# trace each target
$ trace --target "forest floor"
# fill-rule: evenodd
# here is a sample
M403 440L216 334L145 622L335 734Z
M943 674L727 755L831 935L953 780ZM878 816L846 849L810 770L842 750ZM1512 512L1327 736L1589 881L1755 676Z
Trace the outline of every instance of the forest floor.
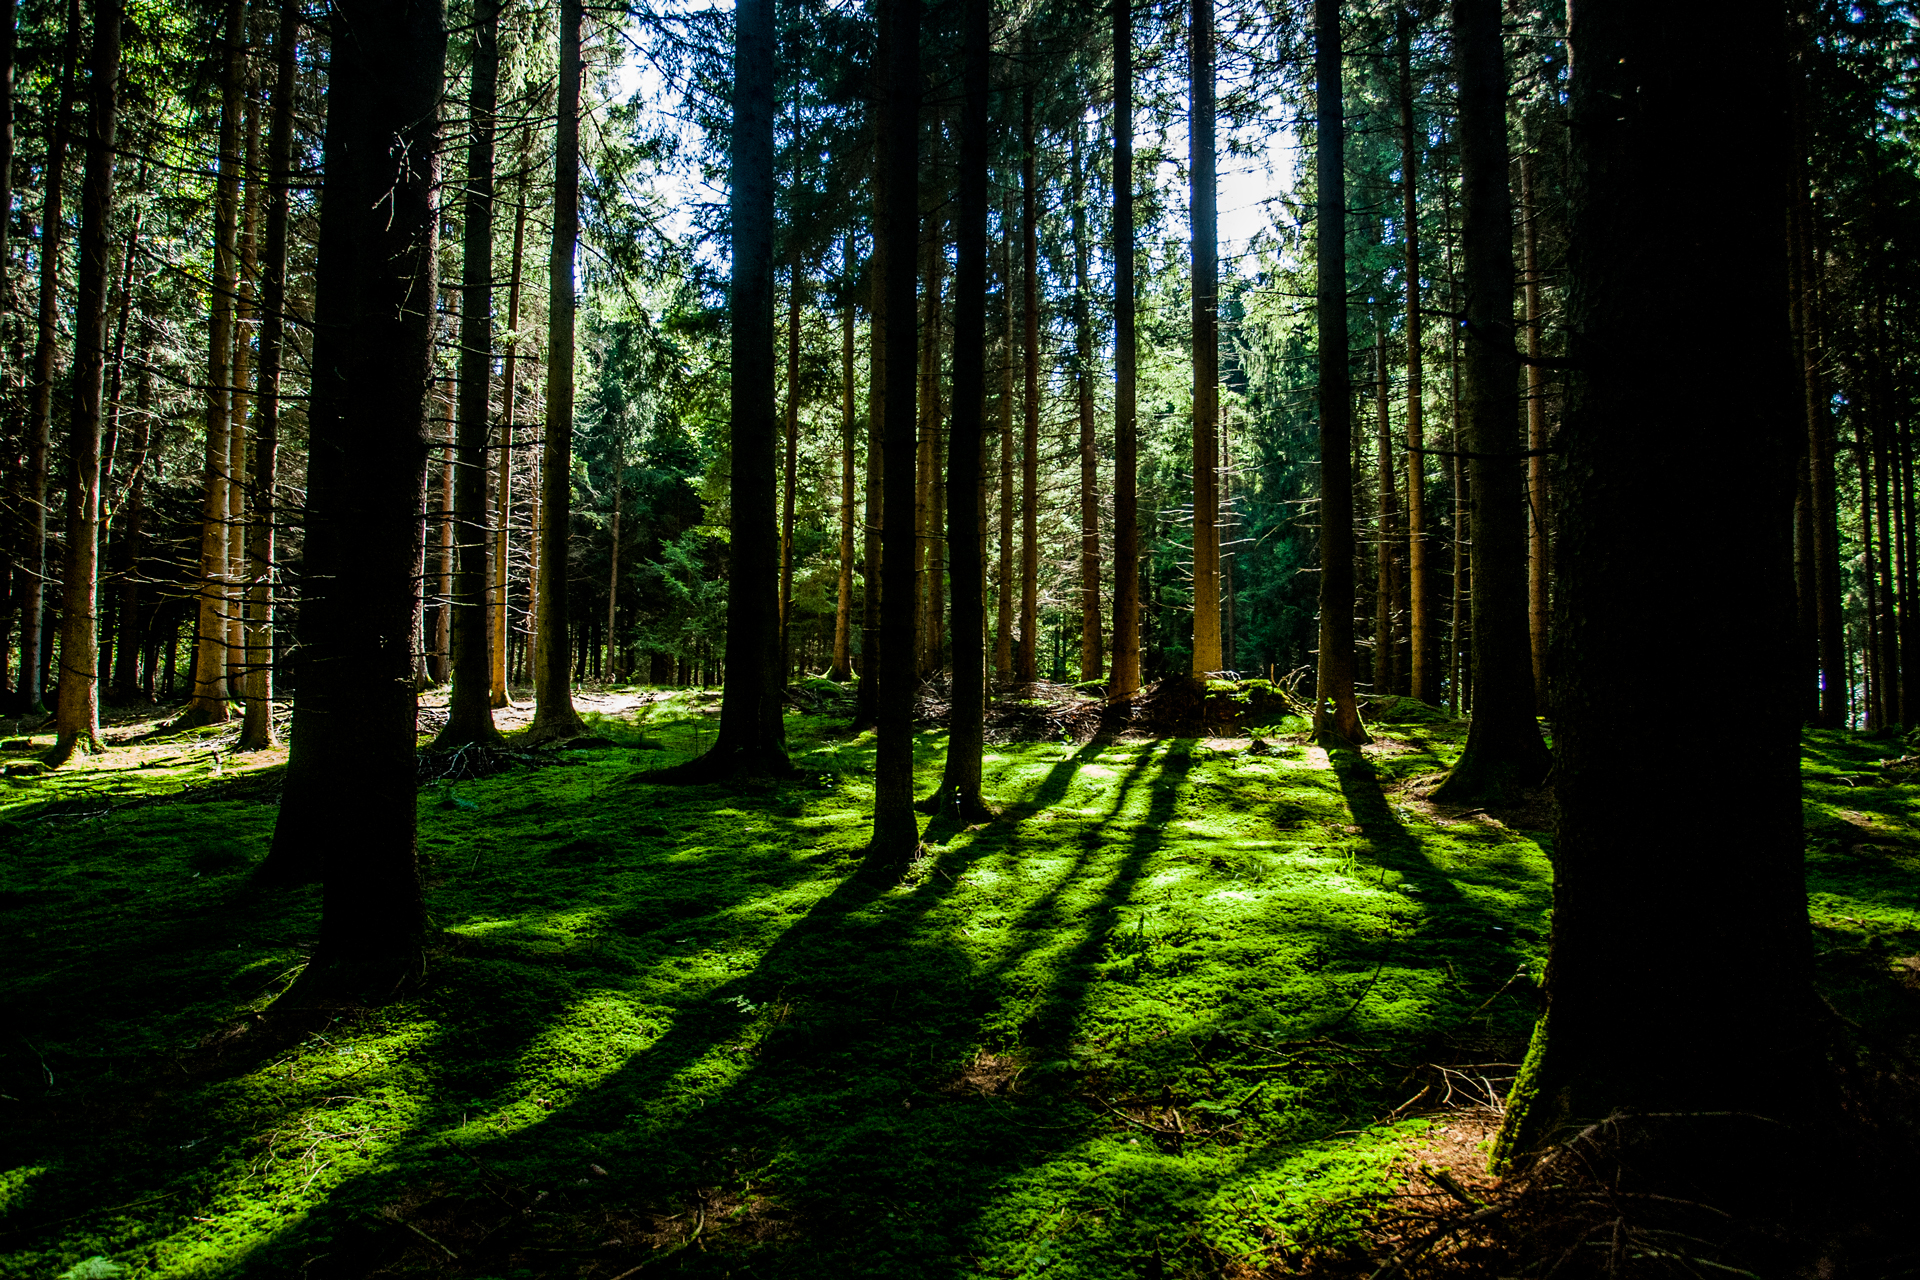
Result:
M1551 887L1542 814L1442 810L1418 792L1460 749L1461 722L1380 725L1377 745L1328 757L1285 721L1264 736L996 744L985 762L996 821L928 832L929 854L897 888L855 878L871 800L872 738L844 735L842 709L788 719L804 782L748 792L647 781L711 740L718 692L616 688L582 695L600 745L548 752L501 774L422 788L418 827L430 909L442 933L422 987L381 1009L275 1010L315 937L318 891L257 889L284 752L234 755L231 725L169 735L157 714L120 719L110 754L43 776L9 775L0 794L0 1011L0 1277L377 1276L1144 1277L1367 1273L1393 1254L1409 1210L1472 1187L1535 1011ZM1907 1038L1920 1023L1920 778L1899 739L1817 732L1805 741L1811 910L1825 994L1872 1033ZM919 736L921 777L936 778L945 736Z

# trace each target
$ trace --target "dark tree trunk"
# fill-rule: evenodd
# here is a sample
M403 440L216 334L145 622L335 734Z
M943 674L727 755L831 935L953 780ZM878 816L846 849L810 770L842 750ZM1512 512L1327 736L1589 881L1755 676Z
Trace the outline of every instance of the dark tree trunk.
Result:
M912 704L917 677L914 667L915 625L914 561L910 539L915 490L917 383L913 373L918 344L915 302L919 209L920 0L878 0L880 24L878 151L882 177L875 240L884 284L886 325L884 433L883 515L897 535L895 552L883 561L874 821L867 857L872 873L895 876L909 864L919 848L918 819L914 808Z
M1534 195L1534 156L1530 149L1521 158L1524 288L1527 354L1530 358L1526 366L1527 458L1528 596L1528 626L1536 708L1540 714L1549 714L1550 700L1547 655L1549 635L1550 534L1548 519L1546 386L1545 371L1539 362L1544 321L1540 300L1540 270L1538 248L1537 208Z
M1191 675L1202 680L1223 667L1220 627L1218 272L1213 8L1211 0L1193 0L1190 33L1190 118L1189 129L1192 236L1192 289L1193 641ZM1344 226L1344 218L1331 225Z
M782 678L787 679L793 669L790 630L791 619L799 421L800 338L800 298L801 276L797 256L789 270L786 356L787 389L785 420L780 539L779 604L779 643Z
M537 574L539 583L534 656L535 716L526 736L532 742L565 739L586 732L571 702L567 563L571 502L571 464L574 421L575 299L574 280L579 221L578 207L582 0L561 0L553 230L549 262L549 283L546 420L543 440Z
M731 568L728 593L724 691L719 730L712 748L700 758L665 774L668 781L696 781L740 773L784 775L791 771L785 744L783 698L785 686L780 620L780 537L776 521L778 420L775 379L774 270L774 132L775 24L772 0L743 0L736 7L731 206L732 239Z
M1376 334L1376 467L1378 474L1376 500L1377 525L1375 646L1373 680L1375 694L1399 693L1399 679L1396 611L1400 596L1398 548L1398 499L1395 490L1393 448L1390 414L1391 385L1388 367L1385 328L1383 323Z
M293 132L301 6L297 0L280 0L281 12L275 47L276 75L267 156L267 188L258 382L248 544L248 578L246 608L248 666L246 702L240 741L241 749L265 749L276 742L272 718L274 647L273 563L276 543L278 425L286 327L289 214Z
M1558 823L1547 1009L1513 1095L1497 1154L1504 1161L1547 1140L1569 1121L1613 1115L1621 1139L1656 1143L1631 1163L1630 1190L1659 1190L1737 1210L1795 1193L1808 1171L1805 1128L1822 1107L1804 879L1790 567L1792 389L1785 318L1782 4L1721 0L1690 10L1690 37L1674 39L1666 9L1649 0L1583 8L1572 30L1572 256L1568 264L1570 405L1555 487L1555 671ZM1711 652L1724 686L1742 693L1718 711L1719 747L1689 760L1689 783L1718 798L1711 807L1671 799L1652 813L1622 797L1672 795L1671 761L1648 747L1648 728L1673 719L1673 655ZM1681 277L1722 281L1716 323L1704 329L1669 307L1672 281ZM1673 130L1673 121L1710 119L1742 101L1743 124L1706 152ZM1726 956L1741 955L1740 981L1726 981Z
M142 653L150 643L148 623L153 609L143 603L140 588L141 547L145 530L145 497L147 464L152 440L150 341L148 325L143 316L137 362L139 367L135 394L134 435L127 496L123 504L126 515L120 532L119 623L111 690L114 696L127 700L151 700L153 691L150 663L143 681L140 668Z
M1506 111L1507 77L1499 0L1453 0L1455 71L1460 85L1459 127L1462 182L1462 246L1465 280L1463 393L1473 531L1471 544L1473 663L1473 717L1464 751L1433 796L1451 802L1509 801L1543 781L1551 761L1535 717L1534 684L1527 625L1527 543L1525 472L1522 465L1516 396L1518 374L1513 315L1513 226Z
M415 566L423 535L417 514L432 433L432 324L437 294L437 163L447 35L442 0L341 0L334 7L324 157L327 184L321 220L299 640L302 648L286 783L266 874L303 879L317 869L324 882L322 933L303 986L382 993L419 970L427 925L416 858L415 699L410 639L415 603Z
M1115 374L1114 541L1111 699L1127 698L1141 686L1137 429L1137 354L1135 280L1133 121L1133 19L1131 0L1114 0L1112 17L1114 81L1113 230L1114 345Z
M951 720L940 810L949 820L967 824L986 814L981 792L985 699L985 611L981 506L985 392L987 257L989 0L962 0L961 25L963 98L957 190L956 263L953 355L953 407L947 536L953 584Z
M842 683L851 679L852 584L854 567L856 399L854 380L854 349L855 327L853 246L850 235L843 240L843 276L845 291L841 306L841 361L842 419L838 566L834 638L829 678Z
M475 0L470 68L469 131L463 199L463 240L458 400L452 518L456 561L450 601L442 607L451 609L451 681L447 724L434 741L435 750L449 750L472 743L496 742L501 736L491 720L492 668L487 601L488 528L488 447L491 429L494 186L499 0Z
M1040 411L1039 396L1039 302L1036 152L1033 119L1032 88L1022 88L1021 175L1023 252L1022 285L1024 329L1024 425L1022 443L1022 514L1020 632L1015 661L1015 682L1030 683L1038 676L1038 460Z
M1411 697L1431 705L1439 702L1438 632L1433 622L1433 578L1429 564L1430 542L1427 531L1423 367L1423 325L1417 190L1421 149L1415 123L1411 58L1416 27L1412 16L1403 8L1397 14L1400 133L1402 172L1401 196L1406 298L1406 393L1408 594L1410 677Z
M1355 698L1354 614L1355 610L1353 438L1346 281L1343 75L1339 1L1315 0L1317 220L1317 324L1321 478L1320 535L1319 649L1314 722L1314 735L1357 746L1369 741Z
M11 309L14 303L11 276L10 237L13 200L12 180L14 145L15 64L17 45L17 0L0 0L0 307ZM0 633L0 652L4 652L4 635Z
M205 465L199 570L197 643L191 699L176 725L186 727L223 722L230 718L229 670L234 657L228 644L233 606L231 550L234 472L232 468L233 372L241 130L243 122L246 25L246 0L226 0L222 62L222 106L214 206L213 276L211 281L205 434Z
M1079 476L1081 635L1078 678L1082 681L1099 680L1104 662L1101 622L1099 516L1093 380L1096 357L1091 314L1084 161L1080 126L1076 122L1071 139L1072 205L1071 213L1075 279L1074 313L1076 340L1074 375L1079 434L1078 445Z
M885 243L876 232L867 272L870 289L868 418L863 558L864 576L860 668L852 727L859 732L876 725L879 701L879 651L882 619L883 551L882 543L886 390L887 317L886 312ZM883 157L875 165L872 218L876 229L884 217L885 165ZM884 91L876 86L870 108L876 118L884 108Z
M47 763L59 765L75 754L104 751L99 728L99 667L97 618L103 389L108 340L107 299L112 266L110 236L114 188L115 138L121 55L121 0L95 0L89 61L89 110L82 191L75 318L75 394L68 436L70 469L67 503L67 541L63 587L61 659L56 741Z
M58 342L58 295L64 224L63 205L64 177L73 88L78 73L80 0L68 0L60 79L43 181L45 185L41 222L36 340L32 364L25 486L25 581L21 606L20 674L16 694L16 713L22 716L43 714L44 671L48 655L45 649L49 467L54 373Z
M1011 199L1003 209L1000 264L1003 335L1001 367L1002 381L999 411L998 559L994 667L996 679L1004 683L1014 680L1014 618L1015 614L1014 523L1014 448L1013 419L1016 396L1015 362L1016 354L1013 228L1015 224Z
M495 523L493 538L492 674L490 681L490 706L500 708L511 705L508 650L514 634L510 619L511 559L510 528L514 462L517 451L518 339L510 336L503 362L500 443L494 513ZM526 188L529 179L523 166L516 177L515 216L508 289L507 333L517 335L524 257L524 246L527 215ZM523 132L522 159L528 150Z

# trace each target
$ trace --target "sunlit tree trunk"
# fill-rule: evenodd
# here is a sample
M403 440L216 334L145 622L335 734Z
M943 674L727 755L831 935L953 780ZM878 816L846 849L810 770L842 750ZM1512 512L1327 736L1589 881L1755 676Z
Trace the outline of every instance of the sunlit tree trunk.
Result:
M1039 399L1039 303L1036 150L1031 87L1023 87L1021 101L1021 181L1023 250L1022 287L1024 325L1024 425L1022 441L1022 476L1020 632L1015 661L1015 682L1034 682L1038 673L1038 460L1040 408Z
M116 113L118 108L121 49L121 0L95 0L89 56L89 107L78 241L79 261L75 309L75 394L68 435L70 477L66 509L67 541L63 587L61 653L56 742L46 761L56 766L76 754L105 750L99 730L98 581L103 386L108 342L107 301L111 269L110 223L113 211Z
M1081 636L1078 679L1091 682L1101 677L1104 660L1101 622L1099 514L1095 428L1093 370L1096 357L1091 316L1085 178L1081 131L1077 123L1071 135L1071 211L1075 280L1074 312L1076 339L1074 375L1079 431L1078 448L1079 472Z
M1416 28L1412 16L1402 8L1396 15L1402 180L1401 189L1405 289L1406 395L1408 589L1410 692L1415 699L1431 704L1439 702L1438 634L1433 622L1433 585L1429 559L1431 548L1427 530L1423 366L1423 315L1417 192L1422 140L1416 132L1411 57Z
M1113 0L1114 133L1113 176L1113 257L1115 396L1113 652L1110 697L1123 699L1138 690L1141 683L1137 431L1137 349L1134 221L1133 124L1133 20L1131 0Z
M1201 679L1222 668L1220 590L1219 481L1217 192L1216 188L1213 0L1192 0L1189 37L1189 118L1192 291L1193 642L1191 674Z

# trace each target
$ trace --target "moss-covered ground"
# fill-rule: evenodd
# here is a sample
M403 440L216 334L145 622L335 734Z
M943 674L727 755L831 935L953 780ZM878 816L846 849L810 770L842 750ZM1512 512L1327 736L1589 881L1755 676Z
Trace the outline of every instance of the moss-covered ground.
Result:
M1544 840L1521 816L1435 811L1403 785L1452 759L1463 725L1388 725L1375 748L1330 757L1296 737L1126 741L989 747L988 790L1004 814L972 830L932 829L929 854L904 885L881 888L855 876L871 795L871 740L841 735L838 716L793 716L791 743L809 782L750 792L650 784L646 775L711 741L715 695L631 691L628 711L597 726L615 745L555 752L551 762L421 790L419 822L430 909L443 935L422 988L382 1008L295 1014L273 1009L316 933L318 892L252 887L271 827L275 759L227 755L228 729L157 739L49 777L6 779L0 917L7 939L0 994L0 1277L225 1275L1114 1277L1244 1275L1362 1251L1368 1208L1401 1183L1452 1064L1497 1081L1529 1029L1545 935L1550 883ZM1865 1022L1899 1020L1894 961L1919 949L1920 790L1876 762L1903 753L1898 741L1835 733L1808 740L1812 913L1832 999ZM929 732L919 745L924 778L935 778L944 738Z

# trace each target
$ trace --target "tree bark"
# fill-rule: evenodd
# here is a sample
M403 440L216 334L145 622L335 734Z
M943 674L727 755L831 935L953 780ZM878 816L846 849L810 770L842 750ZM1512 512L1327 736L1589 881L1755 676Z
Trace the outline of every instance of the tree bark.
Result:
M883 550L882 546L886 391L887 304L884 259L887 245L876 231L867 271L870 288L868 417L863 556L864 578L860 667L852 728L861 732L876 725L879 705L879 655L882 620ZM884 218L885 158L876 157L871 216L876 229ZM884 109L884 91L877 83L869 107L876 119ZM883 80L884 73L876 70L875 81Z
M1803 1189L1826 1125L1805 894L1790 569L1792 421L1784 265L1784 5L1720 0L1689 10L1689 36L1673 38L1667 10L1649 0L1583 7L1571 28L1572 255L1568 264L1569 407L1554 488L1557 839L1547 1007L1510 1102L1495 1158L1504 1164L1580 1118L1611 1116L1626 1190L1679 1196L1737 1214L1764 1209ZM1647 748L1647 727L1672 719L1674 654L1714 653L1715 677L1742 695L1718 711L1719 748L1688 760L1689 783L1716 804L1665 803L1652 823L1645 808L1621 800L1671 789L1671 760ZM1682 277L1722 281L1715 324L1704 329L1669 308L1671 282ZM1673 131L1673 121L1721 119L1736 100L1742 125L1706 152ZM1725 956L1742 956L1739 982L1726 981ZM1688 360L1667 358L1684 341Z
M274 615L273 582L277 510L278 427L286 329L289 214L298 42L302 12L299 0L280 0L280 21L275 43L276 71L267 156L266 216L251 498L251 518L247 526L248 560L246 610L248 669L240 750L259 750L276 744L272 716L274 685Z
M781 776L791 773L784 737L784 656L780 647L780 544L777 520L777 443L779 432L775 378L774 271L774 132L775 24L772 0L743 0L737 5L733 111L731 208L732 230L731 570L728 593L724 691L719 730L713 747L700 759L649 776L657 780L698 781L742 773Z
M247 545L249 514L248 418L253 406L253 336L259 326L255 288L258 277L258 244L260 201L261 121L249 88L253 79L242 50L243 149L239 180L245 184L236 227L236 259L227 492L228 499L227 638L229 695L241 703L243 728L250 671L246 631L248 567Z
M229 718L229 617L232 611L231 539L233 370L232 359L236 296L236 261L241 131L243 107L246 0L225 0L222 105L214 205L214 262L210 293L209 352L205 432L206 444L198 593L198 641L193 668L191 699L175 726L182 728L224 722Z
M1024 425L1022 443L1022 513L1020 633L1015 662L1015 682L1025 684L1038 679L1038 460L1040 411L1039 396L1039 306L1036 147L1033 120L1032 88L1022 87L1021 110L1021 194L1022 198L1024 355Z
M415 562L424 537L417 512L433 430L432 325L437 295L438 157L447 34L442 0L336 0L333 19L323 163L327 177L319 243L297 689L286 783L265 876L299 880L319 871L324 883L320 941L295 993L383 996L420 971L427 923L416 857L415 693L409 640L415 600Z
M1133 127L1133 20L1131 0L1113 0L1114 131L1113 178L1113 253L1115 393L1114 516L1114 565L1111 699L1127 698L1141 685L1141 609L1139 571L1138 452L1137 419L1137 349L1135 265Z
M80 0L68 0L59 85L44 175L35 351L32 364L25 488L26 522L25 580L21 610L22 639L16 710L21 717L44 714L42 673L45 668L45 602L47 578L48 490L54 372L58 343L58 295L64 226L63 203L65 161L70 129L71 102L78 71L80 18Z
M98 583L103 385L108 341L107 300L112 264L110 233L114 193L115 134L121 57L121 0L95 0L89 58L89 113L82 189L75 319L75 394L69 432L70 477L66 507L67 541L63 587L61 655L56 741L46 763L57 766L75 755L104 751L99 728Z
M1093 380L1096 355L1091 317L1085 179L1080 126L1076 122L1071 137L1072 206L1071 215L1075 278L1074 310L1076 338L1074 374L1079 430L1078 448L1079 474L1081 636L1078 678L1082 681L1100 680L1104 664L1100 584L1099 504Z
M1355 589L1352 468L1353 436L1348 337L1345 233L1344 108L1339 0L1315 0L1317 223L1317 323L1321 485L1320 538L1319 646L1313 731L1318 738L1358 746L1369 741L1356 702L1354 640Z
M1388 368L1385 329L1382 324L1376 334L1376 462L1378 474L1377 497L1376 616L1373 682L1375 694L1397 694L1400 686L1396 614L1400 595L1398 555L1398 498L1395 490L1393 448L1390 412L1391 383Z
M799 418L800 336L800 296L801 278L797 256L790 265L787 315L786 372L787 376L780 542L779 646L783 679L789 678L794 666L790 637L790 619L792 599L795 512L797 492L797 461Z
M1193 641L1191 675L1203 680L1222 668L1219 522L1218 291L1214 57L1213 0L1193 0L1189 38L1190 147L1192 288Z
M940 813L951 821L965 825L989 812L981 795L985 699L985 612L981 508L985 394L988 152L989 0L963 0L960 14L962 54L962 109L959 168L956 183L957 209L953 365L953 400L947 540L953 584L951 713L945 774L940 797Z
M884 516L898 536L898 551L883 560L873 831L867 853L868 871L880 877L898 876L918 853L919 837L913 790L912 698L914 693L915 585L910 542L914 498L917 383L913 373L918 341L915 301L919 211L920 0L877 0L880 23L878 151L882 178L876 204L876 250L883 280L886 327L884 433Z
M0 306L10 310L14 304L11 273L10 232L12 219L15 94L15 69L17 46L17 0L0 0L0 265ZM0 651L4 651L4 636L0 636Z
M854 375L855 306L853 290L855 271L851 236L843 238L843 274L845 291L841 307L842 342L841 347L842 420L838 565L834 643L829 678L842 684L852 678L851 648L853 567L854 563L856 406Z
M1014 562L1014 496L1015 492L1013 416L1016 397L1015 361L1016 353L1013 229L1015 222L1011 198L1003 209L1001 253L1001 298L1004 327L1001 364L1002 382L999 412L998 558L994 665L996 680L1010 684L1015 676L1013 635L1016 592Z
M1506 111L1507 79L1499 0L1453 0L1455 62L1460 91L1459 119L1465 297L1463 391L1473 527L1471 547L1473 664L1473 711L1466 747L1433 797L1454 803L1512 801L1544 779L1551 761L1536 719L1527 626L1525 474L1520 462L1513 311L1513 227Z
M1538 213L1534 196L1534 155L1529 148L1521 157L1524 294L1526 327L1527 448L1529 452L1526 478L1528 542L1528 622L1535 705L1539 714L1547 714L1551 706L1547 654L1549 633L1550 531L1548 526L1546 385L1545 371L1539 362L1544 317L1541 309L1537 219Z
M1402 8L1396 12L1402 181L1401 186L1405 289L1407 496L1408 587L1410 682L1411 697L1433 705L1440 701L1437 631L1433 623L1433 582L1429 562L1430 544L1427 532L1424 414L1422 289L1417 194L1421 149L1415 122L1411 58L1416 26L1411 13Z
M493 668L487 595L488 528L488 447L491 429L495 120L499 64L499 0L474 0L470 61L469 126L463 206L462 278L452 522L457 559L449 607L451 611L451 679L447 723L434 742L435 750L450 750L472 743L492 743L501 738L491 718Z
M553 226L549 266L549 305L546 412L542 457L538 568L539 589L534 658L535 716L526 736L533 743L582 735L586 731L571 702L567 568L571 507L571 465L574 410L575 314L574 272L579 223L578 211L582 0L561 0ZM736 504L745 496L735 487Z

